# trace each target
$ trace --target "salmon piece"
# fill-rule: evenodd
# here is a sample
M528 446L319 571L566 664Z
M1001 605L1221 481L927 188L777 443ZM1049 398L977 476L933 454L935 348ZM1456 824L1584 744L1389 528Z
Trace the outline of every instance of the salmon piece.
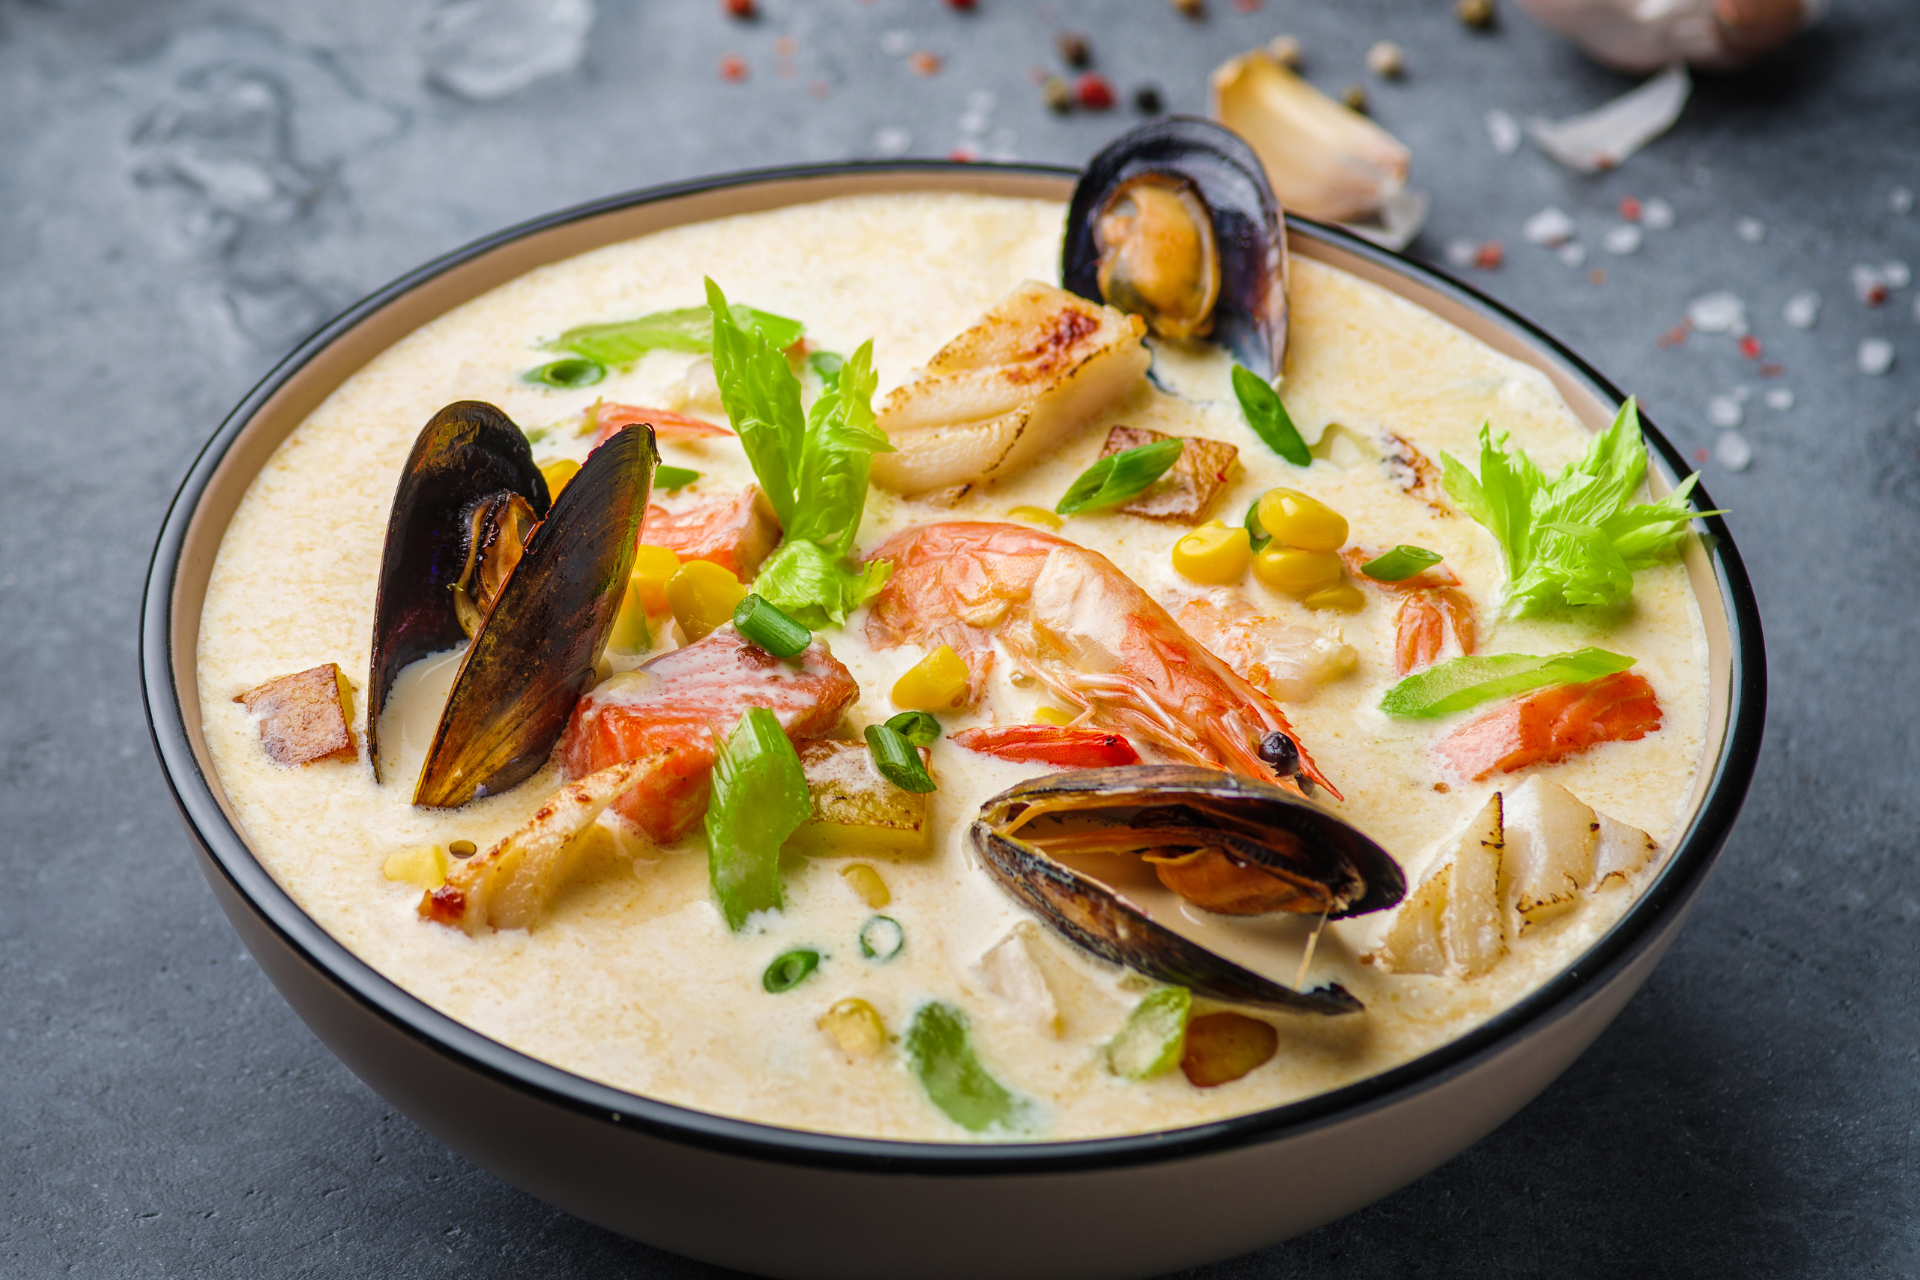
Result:
M818 737L830 730L859 695L858 685L848 670L817 640L796 659L781 660L752 645L727 625L693 644L654 659L634 671L613 677L579 700L559 744L561 765L568 778L580 779L623 761L650 760L612 807L658 842L669 843L690 832L706 811L716 750L715 736L730 733L747 707L771 709L789 738Z
M653 427L658 438L730 437L734 434L731 430L714 423L680 414L666 409L601 402L594 407L597 430L595 446L601 445L626 426L643 423Z
M972 728L950 735L951 740L967 749L1004 759L1082 768L1129 765L1140 762L1137 752L1124 736L1104 731L1042 724L1028 724L996 728Z
M1433 750L1454 772L1476 781L1496 771L1510 773L1535 763L1553 763L1603 742L1636 740L1661 727L1662 713L1651 685L1642 675L1631 671L1612 674L1584 684L1556 686L1520 697L1459 728L1434 744Z
M771 505L756 486L751 486L735 497L704 500L675 510L649 504L639 538L640 543L672 549L682 560L707 560L733 573L743 582L750 580L781 538L781 527Z

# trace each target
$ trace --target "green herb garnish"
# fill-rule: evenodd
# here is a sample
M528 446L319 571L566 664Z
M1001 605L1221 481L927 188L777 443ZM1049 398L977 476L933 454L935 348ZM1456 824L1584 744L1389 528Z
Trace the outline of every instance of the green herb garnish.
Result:
M910 743L901 733L888 725L868 725L864 732L874 764L881 774L902 790L917 793L931 793L937 789L920 758L918 748Z
M654 482L656 488L668 491L676 490L699 479L702 473L688 468L661 464L655 467Z
M777 994L791 990L815 971L822 960L819 952L809 949L795 949L778 956L763 972L763 987L767 992Z
M1627 400L1609 428L1595 437L1583 459L1569 465L1550 483L1521 449L1483 425L1478 479L1453 457L1441 453L1444 488L1458 507L1489 530L1502 544L1507 572L1503 611L1519 617L1562 602L1573 605L1616 604L1630 598L1634 572L1672 558L1694 518L1723 512L1693 512L1686 503L1699 475L1690 475L1665 497L1654 503L1629 503L1644 481L1648 463L1634 399Z
M1567 653L1548 655L1503 654L1460 657L1399 680L1384 696L1379 707L1390 715L1419 718L1436 718L1462 711L1494 699L1553 685L1583 683L1626 670L1636 663L1633 658L1590 647Z
M904 930L896 920L884 915L875 915L863 924L858 935L858 942L862 955L866 958L885 962L897 956L904 946Z
M761 486L775 510L786 537L761 567L753 585L761 596L812 627L844 622L848 613L872 598L886 581L891 567L883 562L861 566L848 561L866 501L872 455L893 450L876 423L870 402L878 379L872 369L870 340L845 361L837 381L816 401L810 414L802 414L799 382L781 351L761 332L737 324L719 287L708 279L709 309L713 317L715 374L726 409Z
M1309 450L1273 386L1250 370L1236 364L1231 375L1235 393L1251 428L1275 453L1294 465L1308 467L1312 460Z
M819 350L808 354L808 364L820 377L824 385L830 388L837 386L846 359L839 354L831 351Z
M1073 483L1055 508L1057 514L1070 515L1124 503L1142 493L1170 469L1181 455L1186 441L1175 438L1137 446L1099 459Z
M784 901L779 869L781 844L811 816L811 798L797 753L770 709L755 707L747 709L729 738L719 743L712 778L712 796L705 819L712 893L730 929L739 930L751 912L780 908Z
M1109 1068L1116 1074L1133 1080L1146 1080L1164 1073L1178 1063L1184 1051L1186 1028L1191 1008L1191 993L1186 987L1162 987L1149 994L1134 1007L1123 1026L1105 1048Z
M707 354L713 350L714 332L711 312L705 307L692 307L653 313L632 320L581 326L568 330L544 346L549 350L564 351L607 366L629 366L652 349ZM805 328L800 322L744 306L732 306L728 314L739 328L756 331L777 350L790 347L802 337Z
M567 358L554 361L523 373L522 382L564 389L573 389L593 385L603 380L607 371L602 364L593 360L580 358Z
M1402 544L1365 563L1360 571L1366 576L1380 582L1399 582L1411 577L1442 561L1442 555L1420 547Z
M1257 553L1272 541L1272 535L1268 533L1259 517L1260 498L1256 498L1248 507L1243 523L1249 533L1251 542L1251 550Z
M973 1133L1012 1124L1023 1111L1022 1103L984 1069L971 1047L966 1016L959 1008L943 1002L931 1002L918 1009L904 1039L909 1059L930 1100L951 1119Z
M930 746L941 737L941 725L937 718L925 711L903 711L889 718L884 724L915 746Z
M812 632L756 593L749 593L734 610L733 621L736 630L750 642L776 657L789 658L801 654L812 641Z

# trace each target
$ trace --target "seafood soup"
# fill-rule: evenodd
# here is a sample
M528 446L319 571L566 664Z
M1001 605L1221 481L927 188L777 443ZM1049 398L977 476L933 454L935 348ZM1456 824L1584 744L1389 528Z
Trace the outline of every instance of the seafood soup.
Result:
M569 1071L661 1101L788 1128L927 1141L1050 1141L1178 1128L1287 1103L1374 1075L1446 1044L1550 980L1607 931L1647 883L1685 824L1706 742L1709 677L1701 613L1676 553L1689 533L1688 487L1653 495L1632 402L1606 433L1586 432L1545 377L1374 284L1287 252L1279 213L1251 152L1217 127L1172 120L1128 134L1093 162L1071 204L962 194L862 195L677 227L539 268L428 323L349 377L276 451L226 530L204 607L198 661L205 732L223 791L258 859L314 920L403 989L491 1038Z

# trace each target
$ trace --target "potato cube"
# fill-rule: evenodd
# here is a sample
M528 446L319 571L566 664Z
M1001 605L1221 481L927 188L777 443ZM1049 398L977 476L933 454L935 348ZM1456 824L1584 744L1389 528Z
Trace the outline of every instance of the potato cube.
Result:
M926 852L930 833L927 796L902 790L880 774L865 743L823 739L801 739L795 743L812 800L812 815L787 842L787 848L812 856L910 856ZM924 763L930 756L925 748L919 748Z
M383 862L383 874L387 880L412 884L424 890L438 889L445 881L449 864L447 852L439 845L425 844L401 849L389 855Z
M234 698L258 718L263 747L271 759L283 765L302 765L325 759L353 758L357 751L350 728L352 687L335 663L327 663L298 673L273 679Z
M1172 468L1142 495L1116 508L1120 511L1143 517L1197 524L1201 523L1237 467L1237 447L1228 443L1197 437L1187 437L1184 449ZM1160 432L1123 426L1112 427L1102 452L1103 457L1173 437Z

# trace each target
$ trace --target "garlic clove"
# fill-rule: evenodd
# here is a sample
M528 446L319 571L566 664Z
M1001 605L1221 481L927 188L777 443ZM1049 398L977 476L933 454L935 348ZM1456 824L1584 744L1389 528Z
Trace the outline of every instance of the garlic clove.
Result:
M1562 164L1581 172L1595 172L1615 167L1676 122L1691 92L1691 80L1684 63L1676 62L1635 89L1590 112L1556 122L1533 118L1527 122L1527 133L1540 148Z
M1819 17L1825 0L1638 0L1517 0L1518 5L1544 26L1570 39L1601 63L1625 72L1647 73L1678 59L1704 69L1722 70L1740 66L1776 48Z

